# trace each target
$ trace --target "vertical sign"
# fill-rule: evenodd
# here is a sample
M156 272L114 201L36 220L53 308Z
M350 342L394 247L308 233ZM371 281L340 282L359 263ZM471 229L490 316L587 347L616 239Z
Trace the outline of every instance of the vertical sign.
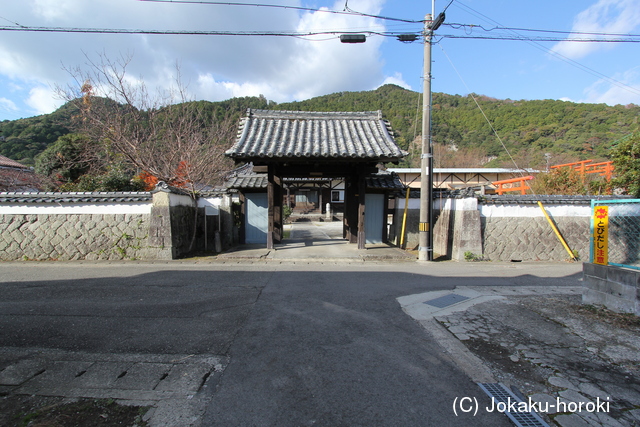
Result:
M593 243L594 263L604 265L608 265L608 221L609 219L608 206L597 206L594 208L593 217L594 228Z

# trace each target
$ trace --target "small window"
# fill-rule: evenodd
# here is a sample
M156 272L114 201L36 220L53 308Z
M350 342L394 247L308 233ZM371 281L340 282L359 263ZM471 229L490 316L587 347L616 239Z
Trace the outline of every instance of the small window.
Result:
M343 201L342 194L342 192L340 191L332 191L331 196L331 201L334 202L338 202Z

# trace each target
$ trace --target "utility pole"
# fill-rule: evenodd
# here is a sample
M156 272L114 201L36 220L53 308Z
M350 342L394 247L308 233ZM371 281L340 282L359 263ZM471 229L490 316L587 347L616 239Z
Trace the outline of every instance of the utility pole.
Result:
M431 138L431 44L433 33L433 23L431 14L425 15L424 58L423 101L422 138L420 204L419 233L419 242L418 261L433 261L433 199L432 195L433 183L433 159Z

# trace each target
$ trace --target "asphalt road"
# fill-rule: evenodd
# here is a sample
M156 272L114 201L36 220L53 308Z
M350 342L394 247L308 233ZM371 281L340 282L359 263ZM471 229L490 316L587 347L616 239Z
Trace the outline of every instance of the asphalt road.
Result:
M428 333L400 309L396 297L464 285L577 285L578 269L575 265L505 264L483 263L392 264L376 263L321 265L312 263L291 265L261 264L228 265L172 262L164 264L104 263L0 263L0 348L53 349L98 353L159 354L203 354L228 356L230 361L222 374L211 378L204 392L208 401L201 425L250 426L356 425L407 426L511 426L505 415L481 411L456 417L452 408L455 398L476 397L482 406L490 403L478 387L462 372ZM12 361L0 360L0 370Z

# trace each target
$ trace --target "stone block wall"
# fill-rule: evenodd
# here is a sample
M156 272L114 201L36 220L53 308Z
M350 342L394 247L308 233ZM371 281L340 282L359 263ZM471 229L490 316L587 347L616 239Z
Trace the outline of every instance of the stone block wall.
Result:
M585 304L600 305L604 306L613 311L624 313L633 313L640 316L640 271L613 266L607 266L588 263L583 263L583 287L582 302Z
M80 259L93 260L137 259L153 257L153 252L148 246L149 215L138 214L0 214L0 229L4 230L0 235L0 260L76 260Z
M186 255L189 251L193 234L196 210L198 211L195 250L204 250L205 207L197 208L194 200L178 190L165 186L159 187L151 193L0 193L0 260L80 260L161 259L174 259ZM217 203L216 196L211 196L206 203Z
M493 260L509 261L514 260L552 261L569 260L569 255L548 222L545 217L482 217L481 224L484 257ZM590 219L583 217L555 217L554 222L562 234L571 250L576 251L580 259L589 259L589 243Z
M497 261L562 261L572 259L558 238L537 202L535 196L510 196L502 198L494 196L479 204L481 221L483 255L485 259ZM565 196L565 199L541 195L545 209L572 252L582 259L589 259L589 243L591 210L589 197L575 197Z
M436 224L434 232L434 250L436 254L444 255L453 260L461 261L465 259L466 253L470 253L476 256L482 255L483 250L482 245L480 221L480 214L476 198L461 198L457 199L448 199L440 211Z
M444 256L449 259L464 260L466 251L475 256L494 261L563 261L571 258L551 227L537 203L538 197L530 196L485 196L478 198L465 195L453 195L449 197L440 197L434 200L434 256ZM591 210L589 196L541 196L546 210L573 252L581 259L588 260ZM418 246L419 199L411 198L409 202L405 239L407 250ZM397 198L392 243L398 244L404 209L404 199Z

